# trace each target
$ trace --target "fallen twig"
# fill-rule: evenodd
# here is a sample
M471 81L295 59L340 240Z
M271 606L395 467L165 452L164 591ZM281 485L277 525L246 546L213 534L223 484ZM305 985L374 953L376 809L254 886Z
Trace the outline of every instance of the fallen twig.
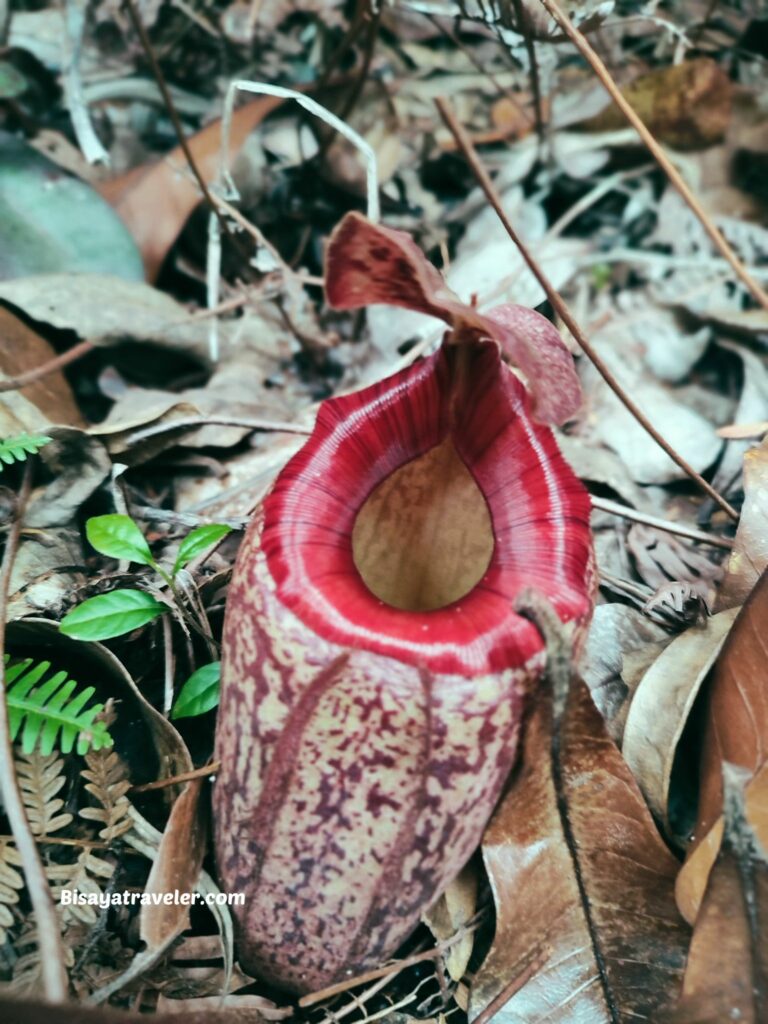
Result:
M645 513L639 512L632 508L610 500L591 495L591 501L593 508L626 518L645 525L701 543L729 550L733 548L734 544L733 540L708 534L704 531Z
M21 860L32 908L36 917L44 997L51 1003L65 1002L68 992L68 979L64 964L64 955L55 907L35 839L30 827L18 786L5 697L5 668L4 664L6 609L10 578L18 546L23 515L31 487L32 464L27 462L12 524L7 536L0 576L0 793Z

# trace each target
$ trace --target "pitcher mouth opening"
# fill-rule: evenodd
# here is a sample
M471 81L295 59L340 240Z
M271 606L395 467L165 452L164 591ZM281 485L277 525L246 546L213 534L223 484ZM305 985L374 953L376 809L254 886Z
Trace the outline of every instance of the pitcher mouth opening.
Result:
M525 388L501 362L496 344L478 342L472 346L470 375L462 378L461 402L455 399L455 351L444 346L433 356L361 392L324 402L310 441L285 467L266 503L262 544L280 601L320 635L333 642L388 655L435 672L475 676L525 664L541 650L542 640L531 623L514 612L514 601L523 588L533 586L550 598L563 621L587 615L589 602L585 581L590 550L588 494L561 457L551 430L532 421Z
M353 560L367 588L389 607L413 612L432 611L447 607L467 596L484 577L491 563L495 542L490 511L480 489L456 450L450 436L426 453L408 462L375 487L358 512L352 531Z

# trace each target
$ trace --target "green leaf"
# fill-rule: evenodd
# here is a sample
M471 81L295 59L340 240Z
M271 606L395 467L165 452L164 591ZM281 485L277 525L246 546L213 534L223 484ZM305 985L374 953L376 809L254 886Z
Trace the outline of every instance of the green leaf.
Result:
M95 691L93 687L86 687L78 692L78 684L63 671L56 672L38 686L52 666L48 661L34 663L32 658L11 664L10 656L6 654L6 697L11 741L16 740L20 732L22 751L30 755L38 744L40 753L46 756L53 751L58 741L61 753L70 753L76 742L78 753L83 754L92 748L96 750L113 744L106 722L94 720L103 709L103 703L88 704Z
M43 435L34 435L22 434L0 442L0 462L9 465L18 461L25 461L27 454L37 454L38 450L51 441L51 437Z
M110 514L89 518L86 523L86 534L89 541L96 550L105 555L119 559L124 559L151 566L155 564L150 548L139 527L129 516L121 514Z
M203 666L195 671L183 685L171 711L171 718L176 719L204 714L219 705L221 665L219 661Z
M231 528L223 524L208 524L193 529L181 542L173 568L173 576L194 558L216 543L230 532Z
M5 134L2 141L2 159L0 163L0 280L20 279L26 276L57 272L72 274L91 273L114 275L133 281L144 281L144 272L141 257L135 242L119 217L93 186L67 173L20 138ZM109 278L103 277L104 289L109 291ZM8 88L7 77L0 72L0 91L4 77Z
M88 599L72 610L62 619L59 628L63 634L76 639L95 641L123 635L155 619L169 609L145 591L126 589L114 591Z

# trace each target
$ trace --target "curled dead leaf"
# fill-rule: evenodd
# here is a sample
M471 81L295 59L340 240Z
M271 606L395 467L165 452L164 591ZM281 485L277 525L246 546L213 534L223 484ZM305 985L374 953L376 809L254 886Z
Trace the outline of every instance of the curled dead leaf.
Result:
M206 824L205 806L200 799L205 779L199 778L189 781L172 807L145 889L145 893L163 895L177 891L181 893L192 893L196 888L206 848ZM140 934L147 947L159 954L189 925L189 906L182 904L160 902L142 905L140 917Z
M723 800L722 768L724 761L741 767L753 777L746 789L747 814L750 824L763 844L768 844L768 686L766 682L768 647L764 625L768 617L768 572L764 572L736 619L715 666L707 695L706 721L700 777L700 797L694 837L676 887L678 905L688 920L694 921L705 890L707 877L719 846L720 810Z
M673 887L677 864L660 837L633 777L611 739L585 685L579 680L573 683L561 734L562 787L573 841L579 852L580 872L576 871L563 830L551 767L552 722L551 701L540 689L525 731L521 765L489 826L483 842L483 854L497 910L496 934L491 950L474 980L470 1007L470 1019L507 993L499 1019L516 1022L588 1020L596 1024L618 1020L617 1013L654 1019L656 1011L669 997L682 971L688 934L674 907Z
M724 578L718 597L718 608L726 608L741 604L746 600L768 563L768 440L764 440L759 446L748 451L744 457L744 484L745 496L735 540L734 548L728 561Z
M768 1014L768 862L756 834L746 817L741 773L726 765L725 770L725 828L721 850L710 875L693 935L684 977L682 997L668 1024L705 1024L709 1021L738 1021L744 1024L762 1024Z
M644 675L635 693L630 706L623 737L622 751L651 808L672 835L676 830L670 819L670 788L678 745L700 689L736 617L737 609L721 613L706 621L703 627L693 626L670 643Z

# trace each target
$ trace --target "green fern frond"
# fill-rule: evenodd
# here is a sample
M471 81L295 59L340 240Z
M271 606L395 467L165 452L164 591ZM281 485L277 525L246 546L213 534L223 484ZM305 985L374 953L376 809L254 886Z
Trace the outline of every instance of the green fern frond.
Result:
M58 742L61 753L69 753L76 744L78 754L85 754L88 750L111 746L113 742L105 722L95 720L104 707L101 703L88 704L95 692L95 687L86 687L78 691L78 684L67 677L66 671L59 671L45 679L52 665L47 661L34 663L32 658L10 664L10 656L5 654L6 697L11 737L15 741L20 734L22 751L30 753L37 748L42 755L51 754Z
M37 454L38 450L51 441L51 437L44 435L35 435L21 434L0 442L0 463L10 465L16 462L25 461L28 454Z

